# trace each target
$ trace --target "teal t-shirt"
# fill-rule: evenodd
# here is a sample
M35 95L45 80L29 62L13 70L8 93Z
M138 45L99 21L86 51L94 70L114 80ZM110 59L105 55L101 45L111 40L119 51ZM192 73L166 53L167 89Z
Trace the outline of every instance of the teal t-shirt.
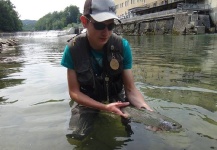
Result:
M127 40L123 38L122 40L123 46L123 65L124 69L131 69L132 67L132 55L130 46ZM70 50L68 46L66 46L64 50L63 57L62 55L61 65L69 69L74 69L73 59L72 58ZM100 67L102 67L102 63L103 53L102 51L97 51L93 49L91 51L92 55L96 58L95 59L98 63ZM97 72L101 72L98 70L96 70L97 66L94 66L94 69L95 73Z

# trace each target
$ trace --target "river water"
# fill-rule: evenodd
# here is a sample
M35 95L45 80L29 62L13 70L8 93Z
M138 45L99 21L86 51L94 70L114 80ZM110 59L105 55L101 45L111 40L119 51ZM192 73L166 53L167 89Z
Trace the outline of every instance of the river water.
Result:
M217 149L217 40L217 35L212 35L200 35L178 36L165 35L145 36L129 36L125 37L131 43L134 64L133 71L136 85L143 95L148 104L156 111L173 119L181 124L184 129L179 132L171 132L153 131L147 130L141 123L130 123L133 133L129 134L125 131L125 127L120 122L120 118L118 117L101 114L95 124L94 129L90 136L81 142L76 141L66 137L70 115L70 99L68 93L66 75L66 69L60 65L60 62L65 45L70 36L56 37L17 37L20 44L16 47L0 52L0 144L1 150L46 150L50 149L54 150L58 150L62 149L67 150L77 149L82 150L112 150L116 149L127 150L200 150Z

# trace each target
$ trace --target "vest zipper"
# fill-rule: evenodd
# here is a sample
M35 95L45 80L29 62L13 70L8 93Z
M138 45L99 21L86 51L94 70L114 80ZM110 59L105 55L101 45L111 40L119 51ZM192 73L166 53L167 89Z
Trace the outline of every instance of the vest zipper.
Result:
M94 73L92 68L90 66L90 70L93 78L93 88L95 89L96 88L95 77Z
M106 86L106 91L107 101L109 101L109 78L106 74L105 78Z

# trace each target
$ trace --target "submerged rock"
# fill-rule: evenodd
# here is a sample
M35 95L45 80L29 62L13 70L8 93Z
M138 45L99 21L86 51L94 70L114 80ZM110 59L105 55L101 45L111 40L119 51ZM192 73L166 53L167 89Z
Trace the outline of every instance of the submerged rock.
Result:
M11 57L6 56L6 54L2 51L6 51L15 49L15 46L19 45L18 44L18 40L14 38L6 39L1 39L0 37L0 63L10 63L15 61L17 59L15 59Z
M0 37L0 51L5 50L3 49L7 49L5 48L9 46L14 46L18 45L18 40L14 38L6 39L1 39Z

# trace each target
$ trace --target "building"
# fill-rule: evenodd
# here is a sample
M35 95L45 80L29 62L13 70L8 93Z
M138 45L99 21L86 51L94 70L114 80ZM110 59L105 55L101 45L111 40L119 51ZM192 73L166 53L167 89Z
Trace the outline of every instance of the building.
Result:
M148 2L146 1L153 1L151 0L114 0L116 5L116 13L119 18L127 18L131 17L130 14L131 13L127 10L129 10L133 8L139 7L143 7L146 5L144 4Z
M203 34L203 30L210 31L210 29L215 32L217 24L217 0L115 0L116 8L116 12L119 18L121 19L123 24L128 24L133 23L137 25L143 22L154 22L165 19L173 21L173 27L169 30L180 30L177 32L185 32L181 30L185 30L189 28L196 27L192 32L200 30ZM181 19L185 18L185 26L177 24L177 18ZM181 18L179 17L181 14ZM181 29L178 28L181 27Z
M125 18L129 18L139 14L138 12L144 10L148 10L149 12L147 13L152 13L154 12L163 10L167 9L171 9L177 7L177 4L181 2L185 1L187 0L114 0L116 5L116 12L117 16L121 18L121 19ZM165 6L163 7L165 8L160 7L162 8L159 10L158 10L159 6ZM166 9L165 7L166 5L167 7ZM172 8L171 6L172 3Z

